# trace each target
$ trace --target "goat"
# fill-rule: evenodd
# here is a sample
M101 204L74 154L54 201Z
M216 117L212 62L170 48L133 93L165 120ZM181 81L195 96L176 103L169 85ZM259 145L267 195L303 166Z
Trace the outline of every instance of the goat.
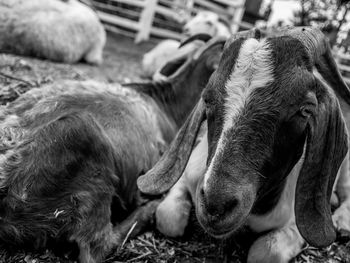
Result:
M35 248L46 246L47 240L68 240L77 243L80 250L79 259L81 263L90 263L101 262L105 255L114 247L119 245L131 227L136 223L133 234L139 232L152 218L158 201L147 202L138 193L136 182L137 177L152 167L170 143L178 128L186 118L207 82L216 65L225 41L213 38L206 43L194 39L188 45L192 46L187 55L179 57L165 66L161 71L163 78L157 82L127 84L123 85L98 83L94 81L65 81L29 91L17 100L0 111L0 145L0 239L2 243L14 246L26 246L31 245Z
M189 37L201 34L209 35L212 37L220 37L227 38L231 35L231 31L229 22L219 17L219 15L213 12L209 11L200 11L197 15L188 21L183 28L183 34ZM152 78L156 72L158 70L168 61L170 60L180 52L179 48L181 43L176 40L168 39L160 42L152 49L148 52L144 54L142 61L142 66L143 76L148 78Z
M75 0L0 0L0 52L20 55L31 56L47 59L59 62L74 63L83 59L87 62L93 64L99 64L103 62L102 54L106 39L106 34L104 29L95 12L85 4Z
M329 246L336 238L336 230L350 232L350 185L348 143L348 131L350 124L350 91L341 77L331 53L328 42L320 30L309 28L290 28L281 30L272 36L261 39L259 30L255 30L236 34L226 43L218 68L212 75L198 103L166 152L155 166L144 175L138 178L138 186L142 192L149 194L161 194L172 188L165 199L156 210L157 227L165 234L173 236L182 235L187 222L192 198L199 223L211 235L218 238L228 237L242 226L247 226L261 235L250 248L247 262L288 262L300 252L305 241L315 247ZM338 196L340 205L332 215L330 200L334 191ZM196 136L202 125L206 133L202 136ZM335 181L339 170L338 181Z

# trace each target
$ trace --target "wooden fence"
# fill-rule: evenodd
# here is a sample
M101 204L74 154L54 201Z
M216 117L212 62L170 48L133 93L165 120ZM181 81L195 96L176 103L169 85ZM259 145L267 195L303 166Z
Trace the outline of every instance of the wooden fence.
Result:
M211 10L226 18L232 23L234 31L238 30L238 27L251 28L250 24L240 22L244 12L245 0L90 0L96 9L100 18L104 23L107 29L113 31L130 36L135 38L135 42L148 40L151 35L158 38L165 38L180 39L182 27L185 21L190 17L194 15L200 10Z
M335 58L338 65L338 67L343 77L343 78L348 85L350 85L350 55L342 53L341 51L336 51L338 52L333 52L333 54Z

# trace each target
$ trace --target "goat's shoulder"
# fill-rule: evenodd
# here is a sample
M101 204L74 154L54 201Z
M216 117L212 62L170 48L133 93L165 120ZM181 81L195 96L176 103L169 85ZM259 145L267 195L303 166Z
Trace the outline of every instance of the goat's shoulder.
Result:
M21 139L4 156L1 166L2 174L6 176L6 180L5 185L14 196L23 197L25 200L30 193L34 196L45 194L56 193L61 191L65 191L65 187L72 184L77 180L94 180L103 175L113 172L114 165L113 152L108 138L101 127L91 114L72 112L67 114L61 114L49 121L42 119L43 122L39 125L39 120L35 127L31 126L30 129L24 129ZM110 174L104 180L111 181L113 176ZM82 173L82 171L90 171L86 173Z
M23 134L13 147L2 156L0 166L0 188L2 217L11 222L19 229L25 229L30 225L33 229L40 228L44 239L45 233L53 231L56 235L61 226L74 224L74 214L78 218L92 209L93 201L111 199L119 182L114 170L114 161L113 152L108 138L99 124L91 114L83 112L71 112L67 114L60 114L50 121L43 120L41 124L22 130ZM19 232L20 238L23 238L22 232ZM32 233L32 228L28 233Z

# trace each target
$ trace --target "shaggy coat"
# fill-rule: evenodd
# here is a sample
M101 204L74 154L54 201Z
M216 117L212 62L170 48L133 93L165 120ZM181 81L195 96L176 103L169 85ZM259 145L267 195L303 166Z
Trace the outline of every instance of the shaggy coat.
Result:
M164 76L160 82L140 83L124 85L99 83L92 81L66 81L49 85L40 89L33 89L8 106L3 108L0 113L1 124L0 129L0 240L6 245L43 247L50 240L67 240L77 242L80 249L80 263L101 262L104 256L114 247L119 245L131 227L135 227L132 234L139 232L152 218L157 202L154 201L141 206L145 201L138 194L136 183L137 177L150 169L160 157L170 143L178 128L186 118L213 71L224 42L205 42L193 40L188 54L179 56L181 63L176 60L166 65L161 72Z

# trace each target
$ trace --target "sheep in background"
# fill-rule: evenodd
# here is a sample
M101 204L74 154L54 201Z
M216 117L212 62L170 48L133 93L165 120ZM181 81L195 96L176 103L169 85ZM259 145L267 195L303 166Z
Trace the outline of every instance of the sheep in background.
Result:
M219 17L219 15L213 12L209 11L200 11L197 15L188 21L184 26L183 31L186 36L193 36L197 34L207 34L213 37L224 37L228 38L231 34L229 22ZM168 39L161 42L143 56L142 63L143 76L148 78L152 78L156 71L159 69L175 56L181 43L176 40Z
M38 57L60 62L73 63L83 60L92 64L99 64L103 62L102 54L106 39L106 33L95 12L88 6L75 0L0 0L0 52L21 55Z
M152 77L156 71L162 67L167 61L171 60L171 58L177 51L180 45L180 42L176 40L171 39L167 39L167 40L162 41L159 43L151 50L145 54L144 55L142 61L142 66L143 76L148 78L152 78Z
M204 33L208 34L212 36L224 37L228 38L231 34L230 23L222 18L216 13L209 11L199 11L196 16L186 23L183 29L183 33L188 36L192 36L192 35Z

